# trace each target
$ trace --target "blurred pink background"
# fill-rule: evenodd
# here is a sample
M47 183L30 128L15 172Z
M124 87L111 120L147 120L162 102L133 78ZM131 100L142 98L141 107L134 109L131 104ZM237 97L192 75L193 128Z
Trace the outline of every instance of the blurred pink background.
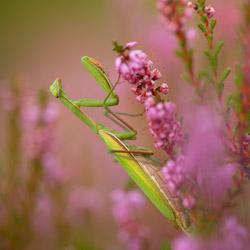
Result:
M149 0L144 1L140 0L134 1L101 0L91 1L86 0L36 1L27 0L23 1L1 1L0 18L1 37L0 42L0 80L10 79L15 74L22 74L25 80L23 92L28 95L37 93L24 88L47 89L57 76L62 78L64 90L73 99L91 98L96 99L104 99L105 95L94 79L90 76L81 63L80 58L85 55L91 56L101 62L108 73L113 83L117 77L114 67L115 54L112 50L112 40L123 44L130 41L138 41L137 49L144 50L163 74L163 79L168 82L170 89L169 99L181 101L179 105L180 114L188 99L186 95L183 101L183 92L189 91L187 84L182 81L179 75L184 71L180 62L174 57L173 52L176 48L176 42L173 36L165 31L159 21L155 1ZM94 188L100 192L107 203L95 221L96 237L108 245L110 249L117 249L118 244L116 240L116 227L110 211L109 196L111 191L116 188L123 187L128 177L124 170L114 161L112 155L107 154L105 146L98 136L94 134L64 106L51 96L51 101L58 103L60 110L60 118L58 126L58 133L60 137L60 157L73 183L79 183L85 186ZM223 0L219 1L209 1L215 8L218 25L216 29L216 40L225 40L225 45L221 54L221 69L228 65L233 68L234 59L238 52L236 48L237 38L235 27L239 20L238 1ZM173 237L179 233L169 224L151 203L147 201L146 209L140 216L144 224L150 228L152 246L158 247L164 239ZM122 83L116 88L120 98L120 105L112 110L129 113L140 113L143 107L136 103L127 83ZM153 141L146 129L147 123L145 117L127 119L139 132L136 144L153 149ZM200 53L206 45L203 37L198 33L194 40L190 41L196 50L196 67L203 65L203 53ZM114 125L102 115L102 109L88 108L87 112L99 122L116 129ZM233 82L228 81L227 90L233 87ZM165 157L160 152L156 151L156 157Z

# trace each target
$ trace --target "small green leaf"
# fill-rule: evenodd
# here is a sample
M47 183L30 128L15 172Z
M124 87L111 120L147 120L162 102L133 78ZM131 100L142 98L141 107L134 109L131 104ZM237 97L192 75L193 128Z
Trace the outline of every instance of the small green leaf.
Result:
M235 63L235 69L236 75L241 76L239 77L243 78L244 72L243 74L242 68L239 63Z
M174 52L177 57L181 59L183 59L183 57L184 57L182 52L178 51L176 51Z
M225 82L226 78L227 78L231 71L231 70L229 67L225 69L221 76L220 81L221 83Z
M205 26L201 23L199 23L198 26L203 33L206 34L207 34L207 32Z
M211 22L209 30L211 33L213 31L215 27L217 22L216 19L213 19Z
M237 87L240 87L242 83L242 81L238 78L240 77L235 76L233 79L234 82Z
M211 59L210 63L213 70L216 71L218 67L218 57L216 56L212 56Z
M207 22L208 18L208 17L204 15L201 17L201 21L205 23Z
M244 80L244 75L242 71L242 69L239 63L236 63L235 66L235 76L233 80L234 80L236 86L239 87L243 84Z
M222 96L224 89L224 85L225 87L224 83L216 83L216 89L219 96Z
M113 51L118 52L119 53L123 51L124 46L120 45L115 41L113 43L114 48L113 46Z
M192 82L192 79L186 74L182 73L181 76L182 79L190 83Z
M207 36L207 40L208 42L213 41L213 36L214 35L210 34Z
M232 99L233 95L231 93L227 95L226 100L226 107L228 108L230 106Z
M211 58L211 53L209 51L205 50L204 49L204 54L209 58Z
M209 81L207 82L214 83L214 79L213 78L210 74L209 72L201 70L201 71L198 72L198 78L200 79L205 78Z
M222 48L224 44L224 41L220 41L217 47L216 47L214 55L217 56Z
M242 103L241 105L242 99L242 95L241 91L236 91L233 95L232 99L231 104L230 106L234 109L236 113L239 113L241 110Z

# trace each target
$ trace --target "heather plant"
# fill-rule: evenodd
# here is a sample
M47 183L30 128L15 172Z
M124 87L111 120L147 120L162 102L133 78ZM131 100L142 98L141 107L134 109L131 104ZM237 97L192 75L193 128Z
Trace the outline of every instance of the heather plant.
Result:
M2 129L5 133L1 145L0 209L1 213L0 232L0 249L80 249L100 249L97 242L93 241L94 235L91 228L93 223L93 214L97 214L103 205L100 193L92 188L78 184L72 185L65 167L59 159L58 154L60 146L57 130L59 108L57 104L49 102L48 96L42 92L37 95L27 95L27 91L23 86L23 82L17 77L9 81L1 82L0 108L3 115Z
M57 78L50 88L52 95L57 98L94 132L99 136L108 148L108 152L115 161L114 165L121 165L132 179L122 187L123 183L110 193L111 207L110 211L117 228L116 238L128 250L156 249L150 238L155 233L140 216L146 206L145 195L162 214L166 223L176 229L178 236L173 239L165 232L165 242L158 242L157 247L163 250L238 249L249 249L250 235L249 202L247 198L250 176L250 14L250 0L244 0L241 7L242 21L238 30L238 44L241 54L235 61L235 69L221 67L221 61L224 41L217 42L216 25L224 17L216 16L216 9L206 0L189 1L185 0L157 0L155 4L165 31L174 35L178 46L174 53L183 65L184 70L179 77L166 82L160 70L154 67L155 62L150 59L150 51L145 52L139 49L142 43L134 41L122 45L118 42L113 42L113 51L117 54L113 64L117 74L117 80L113 85L102 65L94 59L86 56L82 58L82 63L108 96L103 100L85 99L74 101L63 91L61 78ZM75 250L90 249L114 249L110 245L100 242L96 238L93 226L100 223L96 219L104 206L105 195L90 187L84 187L70 182L68 173L57 155L60 147L57 131L58 106L54 103L50 103L45 95L38 95L38 99L23 98L17 80L1 85L1 102L6 118L6 143L1 157L0 232L0 249L25 249L30 248ZM131 114L112 111L111 107L119 104L119 97L116 91L121 84L130 86L137 105L142 105L144 112L140 114ZM143 115L147 120L147 127L155 146L155 150L137 146L137 142L129 142L136 139L137 132L125 119L129 116L135 118ZM103 108L106 116L126 131L117 131L94 120L81 107ZM177 99L169 98L176 83L188 86L188 93L182 101L186 104L182 110ZM196 62L200 51L192 42L197 32L204 38L200 42L203 51L200 56L205 63ZM155 151L164 155L164 159L158 160ZM194 23L199 22L190 29L190 23ZM235 83L234 87L230 86L231 81ZM136 184L142 191L136 189ZM109 222L105 227L109 228Z
M183 230L187 235L176 238L171 244L165 243L162 248L175 250L190 249L248 249L250 236L248 229L249 222L242 219L243 215L237 207L241 202L241 196L250 178L249 171L250 114L249 105L250 101L249 88L249 25L250 1L244 1L243 8L245 20L240 33L244 55L242 63L236 63L235 78L236 90L226 95L225 86L230 80L229 76L231 72L231 68L221 69L219 61L224 42L215 43L214 32L216 28L216 10L204 0L191 1L181 0L160 0L156 2L160 13L161 20L167 31L175 35L180 48L174 52L183 63L187 72L181 75L194 91L194 96L182 117L177 112L177 104L167 98L172 84L164 82L158 83L162 76L161 72L153 67L153 63L143 51L135 49L137 42L129 42L124 45L114 42L114 50L117 54L115 65L118 75L118 81L112 85L101 64L89 57L83 57L82 62L86 68L96 80L107 94L105 100L71 100L62 89L61 79L57 79L50 88L51 92L79 118L103 139L109 150L146 195L174 226ZM144 106L150 132L155 141L155 147L163 150L166 154L166 161L159 167L158 161L150 156L152 151L133 145L124 140L134 140L137 132L119 116L127 114L113 112L110 107L118 104L118 97L114 90L120 81L120 78L132 85L131 91L136 95L136 101ZM136 247L132 245L130 234L123 224L131 217L130 198L130 193L125 194L121 191L116 191L113 195L113 199L117 204L113 211L115 219L120 225L122 232L120 236L129 249L144 249L143 243L137 243ZM204 51L204 57L207 61L208 68L197 69L194 58L195 49L190 45L190 31L185 27L191 18L198 14L199 21L197 28L204 37L204 41L207 47ZM128 132L118 132L96 122L79 108L83 107L104 107L106 116L111 116L128 129ZM134 225L135 235L138 226ZM246 209L247 203L242 205ZM141 236L137 236L138 242Z

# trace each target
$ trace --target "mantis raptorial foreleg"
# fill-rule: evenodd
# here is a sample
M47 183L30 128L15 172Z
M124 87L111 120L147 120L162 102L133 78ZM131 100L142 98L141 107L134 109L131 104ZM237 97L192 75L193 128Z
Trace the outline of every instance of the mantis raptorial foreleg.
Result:
M118 120L124 125L131 131L135 132L134 136L137 133L136 130L123 119L120 117L114 112L110 110L109 106L114 106L118 104L119 102L119 98L117 94L116 94L114 90L117 85L118 84L120 79L120 75L119 75L118 79L114 85L113 86L105 73L103 68L101 64L95 60L86 56L81 59L83 64L90 73L97 81L99 84L107 94L106 98L103 100L84 99L73 102L79 107L102 107L109 113Z

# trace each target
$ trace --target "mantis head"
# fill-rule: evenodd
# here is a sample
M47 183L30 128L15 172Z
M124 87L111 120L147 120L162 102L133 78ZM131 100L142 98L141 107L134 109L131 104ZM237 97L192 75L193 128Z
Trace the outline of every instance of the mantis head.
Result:
M61 94L62 89L61 80L60 78L57 78L54 82L50 87L50 90L53 96L56 96L54 97L59 98Z

